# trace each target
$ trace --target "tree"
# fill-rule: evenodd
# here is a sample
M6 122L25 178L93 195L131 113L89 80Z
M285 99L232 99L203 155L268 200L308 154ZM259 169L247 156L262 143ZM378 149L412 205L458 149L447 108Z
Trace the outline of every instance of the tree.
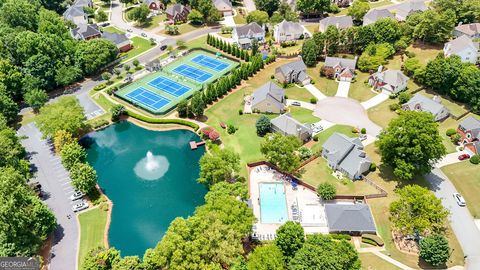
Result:
M255 0L255 5L258 11L259 10L266 11L268 14L268 16L271 16L275 10L276 11L278 9L280 2L281 1L273 0Z
M76 163L80 163L84 162L86 158L86 154L85 149L76 142L71 142L73 143L68 143L62 146L60 153L63 166L64 165L67 170L71 170L75 165Z
M335 25L332 25L328 26L324 34L323 35L325 42L325 49L328 56L334 55L337 51L340 43L340 33L336 26Z
M101 75L101 77L102 79L107 81L107 83L110 82L111 77L112 77L111 73L107 72L103 72Z
M276 232L277 236L275 240L275 245L279 247L283 255L286 262L287 262L294 257L296 252L303 246L305 239L305 235L304 230L300 223L291 221L287 221L287 222L278 228Z
M113 248L108 249L101 247L97 247L89 250L82 263L83 269L94 270L106 270L111 269L115 264L119 263L121 259L119 251Z
M269 19L269 16L267 12L259 10L254 10L256 11L249 12L246 18L248 24L249 23L255 22L257 23L261 26L267 23Z
M316 270L320 269L339 270L360 270L361 266L361 263L357 252L352 245L344 240L338 241L333 241L331 237L327 235L317 234L308 235L303 247L297 251L293 259L289 263L288 269L293 270Z
M379 139L376 143L379 148L382 157L382 161L392 167L395 176L403 180L409 180L413 178L416 173L430 173L432 166L446 154L446 150L438 131L438 125L431 114L427 112L407 111L402 113L399 117L392 120L384 131L380 134Z
M39 109L48 101L48 97L47 93L43 90L37 89L32 89L24 94L24 99L28 106L32 107L32 108L34 112L38 112Z
M140 65L140 61L138 59L134 59L132 62L132 63L136 68Z
M179 34L179 30L177 26L175 25L167 25L166 28L166 32L171 35L177 35Z
M291 172L298 167L300 163L300 159L296 152L301 145L301 141L294 136L284 136L278 133L274 133L272 134L267 134L261 144L260 149L261 152L269 162L277 166L282 170L287 172Z
M407 92L404 92L400 93L398 97L399 101L400 104L404 104L408 102L411 98L411 94Z
M196 92L193 96L191 100L191 103L192 111L195 115L195 116L199 117L203 115L205 106L205 102L203 100L202 96L200 92Z
M184 99L178 103L177 106L177 110L179 117L183 118L188 116L188 100L186 99Z
M118 54L118 50L115 44L109 40L103 39L94 39L92 40L79 42L75 55L76 62L80 65L79 66L85 74L91 74L96 72L116 58Z
M312 67L316 65L317 64L318 52L319 54L318 48L314 40L315 39L308 39L303 43L302 48L302 59L307 66Z
M45 138L53 137L57 131L62 130L69 132L74 136L78 136L85 127L85 117L83 108L80 105L76 97L70 96L66 96L58 99L57 102L45 105L40 109L40 113L35 117L35 122Z
M62 149L64 145L72 143L74 143L77 141L73 138L72 134L63 130L60 130L56 132L54 138L54 144L55 152L58 154L60 154Z
M115 262L112 268L112 270L142 270L144 269L140 260L137 256L127 256L122 258L117 262Z
M1 118L0 137L0 167L10 167L23 172L23 164L26 153L25 149L21 144L21 140L16 135L15 130L11 129L6 126L6 120L3 118Z
M98 10L96 15L95 16L95 20L98 22L104 22L108 20L108 16L104 11L100 9L101 10Z
M13 122L17 117L17 115L19 111L18 105L12 100L12 98L7 95L4 90L3 90L5 86L3 86L0 82L0 114L4 116L8 123L9 122Z
M329 12L331 8L331 4L330 0L298 0L297 3L297 10L301 10L303 12L309 14L318 14L320 15L324 13Z
M447 239L443 236L438 234L433 234L435 235L428 236L420 240L419 246L420 248L420 257L428 263L433 266L437 266L444 265L448 260L450 256L450 250Z
M34 31L37 29L38 19L38 11L40 7L37 1L22 0L7 0L2 2L3 4L0 9L0 22L4 23L9 26L13 28L19 27L27 30Z
M116 104L110 108L111 118L112 121L115 122L119 120L120 120L120 118L125 112L125 108L124 106L120 104Z
M426 66L425 71L423 75L422 82L427 86L439 91L442 94L448 94L450 90L454 88L455 82L459 76L462 69L462 65L460 57L456 56L445 58L443 54L438 54L436 58L428 62Z
M374 35L375 43L388 43L392 45L399 40L402 36L402 32L400 24L398 21L392 18L383 18L378 20L370 26L372 31Z
M249 257L247 264L247 270L283 270L284 268L283 255L279 248L275 245L271 244L266 245L257 247Z
M366 1L359 0L355 0L352 5L348 8L348 12L347 15L352 16L354 20L359 22L363 20L363 18L365 15L370 9L369 3Z
M0 59L0 83L2 84L0 87L0 91L2 91L6 94L13 99L17 100L21 97L22 83L22 77L24 76L19 68L15 66L12 62L6 59Z
M326 182L322 183L320 183L317 189L317 192L320 197L324 200L333 200L336 194L336 188L333 184Z
M70 176L72 180L72 185L76 190L81 191L85 193L88 193L95 189L97 181L97 175L95 169L87 163L75 163L70 170Z
M256 131L258 136L263 136L269 132L270 132L271 124L270 120L267 116L263 115L261 115L256 122Z
M78 81L82 76L82 71L78 67L74 66L61 65L57 70L55 77L55 81L58 85L65 86L69 85L74 82Z
M278 10L274 12L272 16L270 18L270 22L273 24L277 24L284 20L295 22L298 22L299 18L297 12L293 11L290 5L282 2L279 6Z
M456 100L469 103L474 111L479 111L480 107L480 69L473 65L464 65L460 72L449 95L453 97Z
M11 168L0 168L0 253L3 256L32 256L36 254L47 238L56 228L56 220L54 215L50 209L37 197L25 183L27 181L22 174L10 167Z
M408 185L395 191L399 195L399 199L390 204L390 218L393 228L400 233L405 234L413 234L417 232L421 235L425 235L429 233L439 233L444 231L446 227L449 212L442 206L440 199L436 197L430 190L416 185Z
M128 18L141 24L143 24L147 22L149 18L148 17L149 13L150 15L150 10L148 6L146 4L142 4L139 6L134 8L130 11L127 14Z
M231 181L234 179L235 175L239 171L240 167L239 163L240 159L239 155L233 151L229 149L221 149L210 154L206 152L199 161L200 165L200 175L197 181L202 184L205 184L211 186L217 183L225 181Z
M434 10L428 10L419 13L415 13L407 17L406 23L408 31L411 33L411 37L425 42L436 43L443 43L448 41L451 36L452 31L456 24L456 21L454 12L450 10L440 13Z
M203 23L204 22L204 18L203 16L198 10L194 9L188 14L188 15L187 19L189 20L191 24L196 24L198 25Z

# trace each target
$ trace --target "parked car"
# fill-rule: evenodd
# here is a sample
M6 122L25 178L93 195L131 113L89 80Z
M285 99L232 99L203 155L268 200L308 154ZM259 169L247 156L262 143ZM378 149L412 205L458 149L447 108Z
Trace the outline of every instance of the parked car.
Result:
M141 33L142 38L143 37L147 37L147 34L145 33Z
M296 106L301 106L301 103L297 101L295 101L291 103L291 105Z
M363 141L367 139L367 135L365 134L360 134L359 138L362 142Z
M72 206L72 210L75 212L81 211L88 208L88 204L84 201L77 203Z
M463 197L458 193L453 193L453 196L458 205L464 207L462 206L466 206L466 203Z
M459 158L457 159L461 160L465 160L470 158L470 155L468 154L463 154L457 157Z
M160 48L162 51L166 49L167 47L167 45L162 45Z
M75 191L70 197L71 200L73 201L83 198L83 197L85 194L83 192L79 191Z

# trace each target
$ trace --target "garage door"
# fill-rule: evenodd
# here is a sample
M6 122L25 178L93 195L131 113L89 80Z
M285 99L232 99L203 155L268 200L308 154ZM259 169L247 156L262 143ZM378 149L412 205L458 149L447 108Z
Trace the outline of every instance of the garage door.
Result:
M233 15L232 12L224 12L224 16L232 16Z

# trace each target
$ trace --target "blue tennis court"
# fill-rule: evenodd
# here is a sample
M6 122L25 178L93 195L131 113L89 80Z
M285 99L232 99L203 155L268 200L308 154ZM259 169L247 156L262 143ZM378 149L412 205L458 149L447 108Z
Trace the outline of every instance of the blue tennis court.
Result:
M225 69L230 65L221 61L205 55L199 55L195 57L191 60L191 61L202 66L212 69L218 72L219 72Z
M183 64L172 70L172 71L181 75L185 76L194 80L202 83L206 81L212 77L213 76L212 74L191 66L189 65Z
M176 97L178 97L184 94L190 90L191 88L179 83L167 78L163 76L160 76L147 83L151 86L153 87L166 92Z
M125 95L127 97L134 101L151 109L156 111L171 102L170 100L164 97L154 93L142 87L139 87Z

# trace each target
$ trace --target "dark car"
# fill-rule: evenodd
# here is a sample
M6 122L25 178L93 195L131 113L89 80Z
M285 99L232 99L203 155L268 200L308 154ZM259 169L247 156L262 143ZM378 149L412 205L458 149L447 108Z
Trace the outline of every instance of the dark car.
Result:
M166 49L167 47L167 45L162 45L160 48L162 51Z
M470 155L468 154L463 154L457 157L459 158L457 159L461 160L465 160L470 158Z

